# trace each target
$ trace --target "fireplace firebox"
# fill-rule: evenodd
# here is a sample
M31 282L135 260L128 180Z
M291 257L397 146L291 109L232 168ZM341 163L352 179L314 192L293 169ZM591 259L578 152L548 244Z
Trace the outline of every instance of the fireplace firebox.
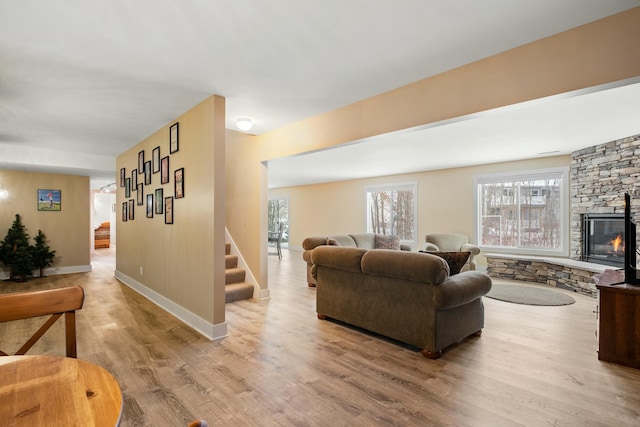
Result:
M582 255L582 260L589 262L614 266L624 268L624 214L582 214L582 242L583 246Z

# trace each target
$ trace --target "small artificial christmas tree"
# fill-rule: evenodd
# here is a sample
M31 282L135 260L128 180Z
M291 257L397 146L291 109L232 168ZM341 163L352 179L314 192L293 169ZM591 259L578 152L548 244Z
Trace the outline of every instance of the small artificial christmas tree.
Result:
M4 240L0 244L0 258L5 265L10 268L10 279L24 281L27 277L31 276L34 268L31 251L31 247L29 243L29 237L23 224L22 223L20 215L17 213L15 219Z
M39 273L40 277L43 277L43 269L52 265L55 254L55 250L51 251L49 246L46 243L46 237L42 231L38 230L38 235L34 238L35 242L34 246L31 247L32 260L34 266L39 269Z

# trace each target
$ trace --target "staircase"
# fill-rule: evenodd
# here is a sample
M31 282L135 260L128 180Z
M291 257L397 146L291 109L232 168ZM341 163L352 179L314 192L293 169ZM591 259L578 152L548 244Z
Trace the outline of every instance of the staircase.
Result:
M226 242L225 249L225 302L229 303L245 299L252 299L253 297L254 285L245 282L245 270L241 268L238 268L238 255L231 255L231 244Z

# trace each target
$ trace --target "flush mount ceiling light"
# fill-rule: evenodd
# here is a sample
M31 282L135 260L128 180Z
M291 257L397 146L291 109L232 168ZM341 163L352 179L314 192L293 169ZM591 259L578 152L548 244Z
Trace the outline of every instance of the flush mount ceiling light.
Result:
M252 127L252 123L251 119L247 118L240 118L236 121L236 125L239 130L243 131L247 131L251 129Z

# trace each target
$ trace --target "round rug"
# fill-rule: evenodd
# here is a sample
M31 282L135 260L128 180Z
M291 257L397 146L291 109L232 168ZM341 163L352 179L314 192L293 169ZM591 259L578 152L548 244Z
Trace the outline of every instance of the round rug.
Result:
M489 293L484 296L494 299L519 304L542 306L556 306L567 305L575 303L575 298L560 292L535 286L526 286L503 284L493 284Z

